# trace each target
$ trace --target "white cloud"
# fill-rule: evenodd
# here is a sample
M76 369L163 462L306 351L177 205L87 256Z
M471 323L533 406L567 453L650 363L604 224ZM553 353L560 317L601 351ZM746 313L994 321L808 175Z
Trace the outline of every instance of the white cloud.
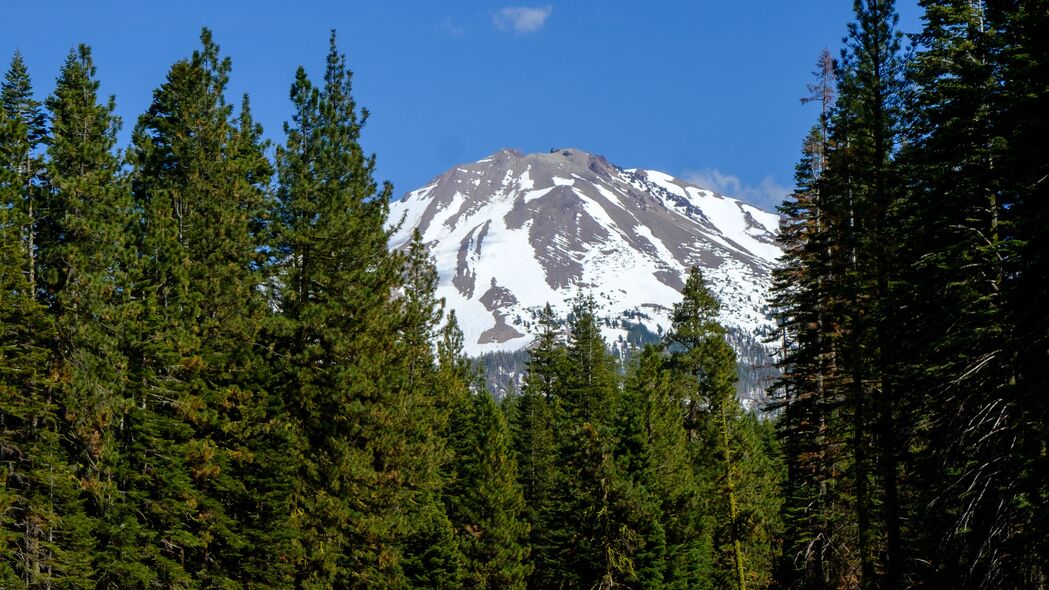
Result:
M706 188L725 195L735 197L766 209L771 209L780 204L792 190L779 184L769 175L756 185L750 185L744 182L737 176L726 174L715 168L699 170L686 170L683 175L686 180L701 187Z
M540 7L505 7L492 14L493 25L500 31L512 31L518 34L525 34L537 32L544 26L552 11L552 7L548 5Z

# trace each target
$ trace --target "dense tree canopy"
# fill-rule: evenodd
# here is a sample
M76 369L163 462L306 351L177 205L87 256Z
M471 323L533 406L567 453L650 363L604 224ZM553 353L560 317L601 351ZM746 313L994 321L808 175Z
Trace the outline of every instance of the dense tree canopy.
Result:
M616 357L604 339L605 320L593 298L581 291L565 318L542 308L525 369L502 400L495 400L464 347L456 316L437 295L438 275L421 235L391 252L390 185L375 179L376 160L360 143L368 114L353 97L352 74L332 35L321 81L297 70L290 91L292 114L275 149L253 117L248 97L228 101L232 64L205 28L198 49L173 64L121 151L114 99L102 97L90 48L71 50L46 101L37 99L25 61L16 52L0 86L0 588L438 588L445 589L1046 588L1049 418L1044 400L1049 342L1047 98L1049 9L1045 1L922 0L924 28L905 45L891 0L856 0L841 55L821 54L805 102L820 105L817 122L803 140L794 193L780 206L783 251L769 298L779 328L772 339L781 372L767 408L743 408L736 397L737 364L716 299L698 268L689 270L662 342Z
M1044 116L1017 110L1045 102L1045 86L1027 74L1045 66L1042 44L1025 37L1045 24L1045 4L924 0L924 26L910 53L902 53L892 1L856 1L856 17L840 62L822 59L815 87L825 108L804 147L795 194L784 203L781 239L786 253L773 298L781 328L783 376L774 390L789 477L784 491L785 549L781 580L796 587L1044 588L1044 547L1030 537L1043 523L1038 505L1045 489L1045 470L1034 466L1044 454L1045 422L1034 418L1031 394L1044 372L1044 306L1030 306L1046 283L1039 255L1024 247L1046 236L1044 217L1035 231L1041 182L1025 171L1045 169L1045 155L1025 143ZM1024 161L1022 172L1011 163Z

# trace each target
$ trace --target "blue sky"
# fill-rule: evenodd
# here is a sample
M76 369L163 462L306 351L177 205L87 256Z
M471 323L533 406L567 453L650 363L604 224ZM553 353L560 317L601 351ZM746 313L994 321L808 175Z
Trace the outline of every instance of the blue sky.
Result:
M815 119L815 107L798 104L821 48L829 47L836 55L852 9L848 0L623 1L543 0L484 2L460 0L363 2L347 0L254 1L227 0L160 2L120 0L69 1L7 0L4 14L11 20L0 40L0 57L5 67L16 48L22 50L40 97L49 92L69 47L82 42L92 45L104 93L116 95L118 111L125 121L124 140L171 64L197 47L200 27L211 27L224 53L232 58L231 100L247 91L268 137L280 141L282 123L289 115L288 90L297 65L319 77L332 27L355 75L355 97L372 113L362 140L366 151L377 153L379 178L393 181L398 196L421 185L457 163L476 160L505 146L531 152L571 146L604 155L619 166L655 168L770 207L789 186L802 137ZM916 32L920 23L916 0L901 0L898 7L904 32Z

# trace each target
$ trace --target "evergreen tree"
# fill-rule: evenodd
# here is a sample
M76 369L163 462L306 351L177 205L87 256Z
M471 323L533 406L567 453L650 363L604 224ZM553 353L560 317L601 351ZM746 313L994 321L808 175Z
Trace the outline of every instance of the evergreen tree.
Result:
M574 302L565 357L565 379L554 427L560 438L557 455L560 469L552 507L551 540L557 548L559 570L557 574L564 588L610 588L635 582L638 576L638 553L645 548L644 534L649 528L652 516L617 463L615 421L618 409L618 378L613 360L600 333L594 299L581 296Z
M227 322L237 321L233 336L254 347L228 359L233 363L224 394L218 397L219 413L214 424L216 440L227 449L229 477L219 480L212 494L218 495L239 538L218 557L236 583L246 587L287 587L293 582L295 557L294 548L295 533L290 521L292 492L298 467L289 451L296 440L289 428L286 403L275 384L280 382L260 345L268 344L268 324L272 324L272 300L262 296L262 288L272 283L271 269L265 257L270 249L273 204L269 186L274 171L265 154L271 144L263 138L263 128L252 117L249 99L244 95L229 140L232 195L240 212L234 223L247 232L248 242L239 244L249 272L240 276L247 283L235 295L248 302L240 318L226 318Z
M0 211L0 246L3 256L0 265L0 407L0 463L4 467L0 488L0 546L4 548L0 562L0 581L4 586L31 588L86 588L92 586L90 556L93 546L79 494L80 484L62 441L62 408L51 394L56 376L48 371L48 344L54 330L41 305L35 301L22 264L25 260L22 227L11 220L10 207L4 206ZM8 189L7 183L0 180L0 190Z
M671 361L679 383L681 398L687 406L686 428L692 441L692 457L700 479L717 483L712 492L718 500L710 509L719 525L714 538L716 586L745 588L748 575L744 557L738 511L736 484L738 473L736 450L731 443L730 425L736 421L740 411L735 395L736 367L735 354L724 339L725 330L718 322L719 304L707 288L698 268L692 267L682 292L682 301L675 306L672 316L672 327L667 336L667 342L673 352Z
M710 578L709 563L703 560L710 555L708 530L701 527L699 490L695 481L684 424L684 409L673 390L664 352L661 348L649 344L635 359L628 371L620 406L620 422L621 468L633 478L636 487L647 495L646 502L652 503L657 525L647 532L643 563L648 572L641 572L641 587L674 589L709 587Z
M529 572L527 543L529 526L524 519L525 500L516 479L516 465L513 458L509 426L481 380L477 379L473 390L456 411L459 428L453 431L455 478L447 491L449 513L455 528L464 563L463 587L467 588L490 589L499 588L524 589Z
M1049 71L1049 50L1045 41L1049 28L1049 5L1043 0L1024 0L1016 2L989 3L1005 36L1003 62L1004 93L1008 102L1003 115L1003 135L1007 140L1005 203L1000 207L1010 244L1014 247L1006 261L1006 295L1011 324L1011 354L1016 360L1015 380L1018 414L1012 422L1018 425L1020 447L1012 449L1010 466L1020 464L1017 494L1011 498L1014 517L1005 544L1009 560L1004 566L1001 587L1049 587L1049 544L1044 533L1049 525L1049 516L1043 508L1049 500L1049 415L1044 398L1049 382L1045 369L1049 351L1049 312L1045 304L1049 295L1049 231L1049 162L1041 143L1049 129L1049 86L1046 82ZM1003 477L1013 477L1012 469L1003 469Z
M730 426L730 447L736 449L738 512L737 519L747 573L747 586L753 588L766 588L774 585L775 572L782 558L783 521L782 516L783 499L781 493L784 483L786 471L779 442L776 437L775 426L769 417L744 410Z
M849 26L837 84L840 92L834 127L836 149L828 160L837 199L841 201L843 240L847 254L845 287L849 304L844 319L847 343L843 354L848 373L850 393L848 403L852 421L853 472L861 582L864 587L876 583L877 555L884 554L884 583L894 588L900 584L902 552L900 503L897 482L901 432L897 432L897 385L895 381L892 336L898 308L888 288L894 277L894 220L898 178L892 162L898 141L901 86L903 69L895 3L891 0L857 0L854 5L855 19Z
M564 345L560 340L560 330L551 307L547 304L538 317L539 332L536 343L530 350L524 385L519 395L511 395L505 401L515 454L517 478L525 500L524 518L530 525L529 537L531 574L529 580L529 588L546 588L557 582L553 577L557 567L556 547L549 535L555 525L552 512L553 486L557 476L557 450L554 425L564 373Z
M373 179L375 159L365 156L358 139L368 111L359 110L351 93L351 75L335 46L333 35L322 87L315 87L300 67L291 94L295 114L286 126L287 142L277 155L280 179L276 254L281 263L279 304L283 318L276 345L284 378L282 387L299 440L295 457L300 466L292 508L300 539L302 562L298 564L297 584L304 587L406 588L403 554L405 536L412 531L411 508L435 486L436 451L431 445L434 420L418 414L434 406L428 392L405 381L406 340L400 336L413 329L404 310L410 303L393 296L402 283L402 254L388 252L386 226L391 186L378 187Z
M804 543L832 530L804 510L813 506L826 523L856 521L855 559L839 558L801 572L801 583L899 587L1038 587L1045 584L1036 542L1026 540L1036 518L1028 509L1045 490L1035 457L1044 455L1037 415L1022 376L1041 340L1044 306L1026 304L1021 315L1013 305L1040 290L1039 249L1025 250L1045 232L1031 230L1041 219L1036 204L1044 166L1027 133L1044 120L1040 108L1023 109L1044 98L1044 84L1029 85L1040 62L1032 31L1044 30L1045 7L1034 3L1003 3L924 1L925 27L916 40L920 50L909 65L906 118L900 116L899 48L891 2L858 3L838 81L842 95L830 118L826 164L818 178L800 175L798 197L786 209L792 222L781 232L789 255L777 281L788 373L780 383L784 415L781 429L794 478L787 499L795 556ZM813 496L809 477L830 483ZM850 471L850 485L837 475L839 464ZM836 428L848 419L851 433ZM828 265L818 257L826 247Z
M792 521L808 529L792 542L792 552L820 548L820 559L807 561L803 575L809 584L848 584L857 579L863 587L882 582L897 588L902 578L902 513L899 483L901 456L911 435L908 429L898 427L908 419L899 402L899 357L892 341L900 319L899 293L892 288L897 278L899 254L894 246L898 232L900 181L894 159L898 146L903 63L893 1L857 0L836 75L837 101L817 132L818 159L807 155L800 178L804 199L803 224L819 223L787 238L801 241L801 250L788 244L787 286L793 263L799 289L783 288L777 306L785 310L786 330L797 341L787 343L790 380L786 382L788 400L803 400L788 412L787 429L805 426L795 440L805 446L787 449L791 454L814 453L809 476L826 483L817 515L797 514L807 492L802 486ZM810 536L814 531L827 537Z
M819 120L803 142L802 157L795 171L795 192L780 206L779 242L785 253L773 275L774 281L771 300L779 325L775 337L783 352L778 362L783 374L771 390L773 399L770 409L781 411L777 424L787 468L784 495L785 548L779 581L805 587L823 587L841 583L852 575L847 558L852 545L851 504L844 490L848 487L844 480L842 442L847 438L842 350L843 319L834 298L840 296L844 274L840 263L843 244L837 243L837 212L833 206L833 186L824 180L832 148L831 117L834 110L836 63L826 49L817 61L816 81L809 85L810 94L801 101L820 103Z
M53 124L47 152L47 191L41 200L38 266L56 332L51 342L51 370L60 377L52 392L65 409L67 437L79 468L77 474L87 493L97 547L86 557L94 563L98 578L106 579L122 560L119 551L127 532L113 533L109 512L120 497L113 471L119 462L114 420L126 390L127 357L124 353L128 284L125 276L133 257L128 233L131 227L129 190L120 171L120 160L114 149L120 121L114 114L114 100L101 104L90 49L83 45L69 54L58 79L54 94L46 101Z
M127 363L120 346L124 338L121 315L127 288L126 272L132 258L128 233L131 225L129 192L120 171L120 162L115 146L120 121L114 114L114 100L100 104L94 66L89 47L81 46L67 57L53 95L46 101L53 123L47 154L47 189L42 209L46 214L40 237L39 266L58 336L53 346L57 372L65 376L63 400L71 410L81 459L91 470L83 475L92 482L88 487L101 486L114 452L111 427L114 405L123 393L122 379Z
M461 421L462 405L467 396L468 362L461 358L461 336L453 313L438 334L438 326L443 316L443 300L436 300L435 293L438 277L428 250L416 230L406 252L401 302L403 315L400 344L403 348L397 366L389 366L385 369L401 377L401 385L415 400L408 409L412 426L407 434L413 438L402 443L416 449L414 469L419 473L417 497L406 518L408 528L400 545L408 584L414 588L461 588L464 565L455 532L457 525L447 503L448 488L455 483L454 467L457 461L455 439L473 426Z
M41 160L35 148L45 140L44 117L39 104L33 99L29 77L20 55L16 54L2 86L0 120L0 274L0 453L4 481L0 490L0 535L5 549L0 570L2 584L30 588L84 588L92 586L90 521L84 511L80 484L66 440L66 421L76 414L65 406L57 390L67 377L54 368L48 349L55 335L54 325L37 298L37 238L41 191Z
M30 76L21 53L16 51L0 87L0 105L5 123L0 163L10 176L6 182L11 193L10 201L4 201L11 207L10 222L20 227L20 238L24 243L22 249L22 268L32 289L37 290L36 263L37 246L36 238L40 204L43 165L39 147L47 140L47 118L40 102L34 99Z
M147 539L126 539L142 546L149 574L136 583L170 586L280 583L288 574L288 564L258 554L256 545L283 521L276 506L263 499L272 488L286 485L276 473L252 479L263 488L247 489L242 475L257 471L255 445L270 439L257 437L258 421L272 404L257 381L263 360L254 347L267 309L259 287L265 281L259 272L264 238L261 231L270 174L259 127L252 121L246 100L238 123L224 97L230 66L207 30L202 31L200 49L174 65L133 133L133 197L141 214L140 261L133 288L138 299L131 367L133 400L122 416L126 461L121 485L127 488L149 530Z
M908 111L908 146L901 158L907 176L908 194L901 213L901 255L909 272L900 277L898 291L910 318L895 329L905 331L900 405L914 415L914 480L908 484L916 489L913 551L926 557L913 563L913 582L935 587L979 586L993 582L1005 560L1003 543L996 538L1008 529L1012 476L983 469L981 465L1008 460L1015 429L1009 381L1011 359L1004 353L1007 321L1002 300L1007 233L1000 220L1004 212L1000 179L1002 142L998 135L999 75L995 27L981 3L927 1L924 30L916 39L921 47L908 71L913 87ZM939 411L944 405L957 409L957 413Z
M710 489L698 481L690 439L690 434L686 427L686 404L676 387L673 367L664 349L658 368L654 366L656 359L651 352L641 358L639 369L639 379L651 374L650 382L640 381L641 388L649 388L648 397L649 426L655 474L652 485L653 492L661 499L667 538L667 559L666 588L712 587L713 581L713 526L703 517L710 499L700 496Z

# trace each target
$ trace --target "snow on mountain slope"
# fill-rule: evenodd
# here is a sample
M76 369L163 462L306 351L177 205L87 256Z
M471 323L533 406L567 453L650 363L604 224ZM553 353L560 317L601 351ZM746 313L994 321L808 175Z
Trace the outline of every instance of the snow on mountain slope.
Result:
M506 149L473 163L460 165L391 204L391 223L403 222L391 241L391 247L402 247L417 228L431 249L440 277L438 292L456 312L463 329L467 354L520 349L533 342L534 314L548 302L563 316L578 292L592 293L609 323L604 334L612 344L624 338L632 321L656 333L667 330L671 311L690 265L699 266L722 303L722 321L746 334L759 334L772 327L765 301L772 266L781 252L774 241L778 216L657 171L617 168L602 157L574 149L558 149L546 154L528 154Z

